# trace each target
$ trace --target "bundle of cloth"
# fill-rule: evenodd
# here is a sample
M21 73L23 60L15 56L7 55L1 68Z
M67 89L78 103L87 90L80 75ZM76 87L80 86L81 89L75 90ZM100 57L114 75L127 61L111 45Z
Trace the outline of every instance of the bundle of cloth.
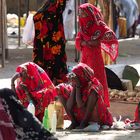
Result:
M0 89L0 140L6 140L10 139L11 140L33 140L37 139L42 140L58 140L53 135L44 128L40 122L40 121L24 108L20 102L16 97L16 95L14 91L10 89L6 88L2 89Z

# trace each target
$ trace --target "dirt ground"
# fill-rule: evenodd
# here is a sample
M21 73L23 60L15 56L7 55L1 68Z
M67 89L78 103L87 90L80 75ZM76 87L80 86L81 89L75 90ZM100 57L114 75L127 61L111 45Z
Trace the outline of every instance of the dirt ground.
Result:
M28 61L32 61L31 53L32 55L32 48L28 46L28 47L22 44L21 47L17 47L17 40L15 39L9 38L8 42L9 46L9 57L7 61L6 59L6 63L4 68L0 68L0 88L6 87L10 87L10 79L13 74L14 74L15 70L18 65ZM87 133L70 132L62 131L63 132L57 131L56 136L61 140L71 140L69 139L78 140L94 140L92 139L99 140L136 140L140 139L140 130L134 131L135 130L129 131L131 130L123 131L124 130L119 131L109 130L111 131L106 131ZM120 41L119 56L116 62L118 64L140 64L140 39L136 38L138 39L129 39L125 41L121 40ZM112 112L113 116L123 115L125 117L129 117L133 119L134 109L135 111L135 104L128 104L116 103L112 102L111 105L110 111ZM75 53L74 44L73 42L69 42L66 49L68 60L68 65L74 65L76 64L75 59Z

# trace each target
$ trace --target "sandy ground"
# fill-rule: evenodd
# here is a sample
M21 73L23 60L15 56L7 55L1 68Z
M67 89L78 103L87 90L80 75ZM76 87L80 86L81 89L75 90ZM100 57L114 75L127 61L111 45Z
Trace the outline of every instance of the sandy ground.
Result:
M32 48L28 46L28 47L22 44L21 43L21 47L17 47L17 39L10 38L8 39L9 49L9 59L7 60L4 68L0 68L0 88L6 87L10 87L10 79L11 77L14 73L17 66L22 63L29 61L31 61ZM71 140L69 139L78 140L94 140L92 139L99 140L136 140L140 139L140 131L129 131L131 130L123 131L119 131L109 130L111 131L106 131L87 133L70 132L62 131L63 132L57 131L56 136L61 140ZM118 64L140 64L140 39L136 38L135 39L121 40L120 41L119 56L116 62ZM113 106L113 102L110 109L114 115L119 114L126 114L126 118L129 110L129 114L128 117L132 117L134 112L135 106L127 104L128 105L117 103ZM66 48L68 60L68 65L75 65L75 54L74 43L70 41ZM131 116L130 115L131 112Z

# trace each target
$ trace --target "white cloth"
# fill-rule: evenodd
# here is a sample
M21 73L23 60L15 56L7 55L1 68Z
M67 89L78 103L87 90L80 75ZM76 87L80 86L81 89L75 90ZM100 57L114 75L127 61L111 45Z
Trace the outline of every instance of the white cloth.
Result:
M75 32L75 0L67 0L65 9L63 13L63 17L64 31L66 40L70 40L74 38Z
M29 16L27 18L26 23L23 30L23 35L22 39L23 43L27 44L28 45L32 45L33 47L33 43L35 35L35 29L33 19L33 14L29 14Z

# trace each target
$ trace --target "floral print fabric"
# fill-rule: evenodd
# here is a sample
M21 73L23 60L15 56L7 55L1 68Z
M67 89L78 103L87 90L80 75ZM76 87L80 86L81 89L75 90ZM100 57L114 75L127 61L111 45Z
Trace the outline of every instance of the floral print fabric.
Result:
M58 83L60 83L66 81L67 67L66 63L67 59L65 50L65 46L66 42L64 34L63 21L62 14L65 8L66 0L47 0L47 1L38 11L34 16L33 18L35 26L35 36L34 40L33 57L33 62L34 62L40 66L45 70L52 81L55 79L56 79Z

